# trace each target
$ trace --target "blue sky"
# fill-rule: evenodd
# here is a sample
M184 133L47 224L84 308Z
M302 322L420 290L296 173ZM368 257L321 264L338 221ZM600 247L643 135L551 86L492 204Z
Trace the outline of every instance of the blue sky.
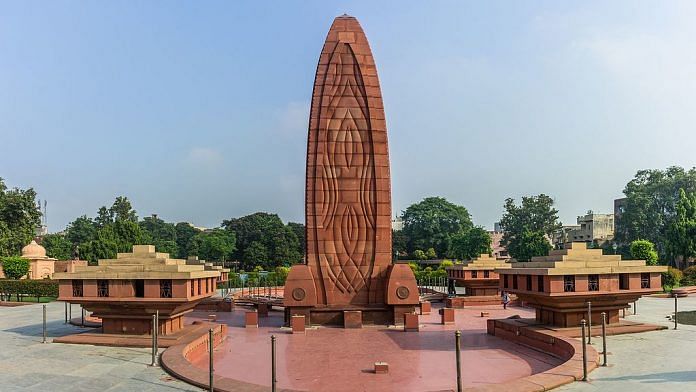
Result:
M77 215L91 215L119 195L128 195L141 216L156 213L168 220L215 227L224 219L258 211L278 212L283 219L303 222L304 172L308 110L317 58L332 19L345 12L358 17L370 40L381 80L390 140L394 212L429 195L441 195L468 208L476 223L489 228L501 215L504 198L543 193L554 196L563 222L570 223L587 209L610 213L613 200L639 168L694 167L696 100L695 4L691 2L614 1L610 2L415 2L401 1L152 2L0 1L0 174L10 186L33 187L48 204L49 229L60 230Z

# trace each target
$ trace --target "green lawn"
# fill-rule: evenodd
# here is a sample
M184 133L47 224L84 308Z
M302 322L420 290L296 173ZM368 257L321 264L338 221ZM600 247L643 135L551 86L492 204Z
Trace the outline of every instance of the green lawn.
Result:
M37 301L37 297L33 296L21 296L20 294L20 301L18 302L25 302L42 303L46 303L51 302L56 300L58 298L52 297L40 297L40 301ZM17 302L17 298L13 294L9 300L13 302Z

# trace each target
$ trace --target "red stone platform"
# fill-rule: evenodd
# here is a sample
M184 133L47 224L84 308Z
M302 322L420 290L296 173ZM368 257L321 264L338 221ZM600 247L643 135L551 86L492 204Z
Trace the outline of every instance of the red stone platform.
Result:
M481 310L489 311L492 317L506 317L516 314L532 318L531 310L520 308L510 308L504 312L501 306L484 308L456 310L456 325L440 325L437 305L431 315L420 315L420 332L405 333L401 328L369 326L357 329L323 327L308 329L305 334L289 334L283 326L282 312L271 311L268 318L263 318L258 329L244 329L244 311L238 310L228 313L218 313L218 321L229 325L228 339L215 351L216 390L227 391L268 391L270 383L270 335L275 334L277 339L278 367L278 390L343 391L365 390L374 391L430 391L453 390L456 377L454 362L454 330L462 330L462 350L464 386L468 388L482 388L512 381L554 368L562 363L560 359L486 334L486 319L480 317ZM207 355L187 355L191 364L183 357L184 347L177 345L167 350L162 357L163 366L176 376L204 387L207 382ZM387 362L390 371L386 374L374 374L374 362ZM208 313L195 312L187 317L206 318Z

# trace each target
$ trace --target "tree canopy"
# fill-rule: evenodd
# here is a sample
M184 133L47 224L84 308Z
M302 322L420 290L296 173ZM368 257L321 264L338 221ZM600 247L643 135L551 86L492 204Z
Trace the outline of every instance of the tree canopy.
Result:
M504 232L501 242L502 245L507 247L509 254L519 261L528 261L534 256L546 255L552 247L548 239L554 231L561 227L557 214L558 210L553 207L554 202L552 198L544 194L536 196L523 197L521 205L516 205L514 199L510 198L506 199L504 206L505 212L501 219L500 224Z
M237 243L236 250L233 255L236 259L240 260L245 267L260 265L267 269L274 268L278 266L295 264L302 261L304 250L297 233L304 232L304 226L296 223L285 225L277 214L258 212L245 216L222 221L224 228L235 233Z
M647 240L636 240L631 243L630 248L631 258L638 260L645 260L647 265L657 265L658 261L658 255L656 251L653 243Z
M19 256L7 256L0 259L0 262L2 265L5 276L11 279L15 279L16 280L21 278L28 274L30 268L28 260L23 258Z
M680 167L670 167L664 170L639 170L634 178L626 184L623 192L626 196L624 210L617 218L615 236L618 243L626 245L637 239L647 239L655 244L661 259L673 259L675 255L671 253L667 243L667 230L677 213L677 204L680 198L680 189L684 190L687 195L696 192L696 169L686 170Z
M451 240L454 235L468 232L473 226L469 213L465 207L453 204L441 197L429 197L408 207L403 213L402 218L404 223L403 234L407 239L407 247L408 253L412 253L416 250L425 250L433 248L438 256L445 255L449 249Z
M5 185L4 180L0 177L0 256L8 256L19 255L21 249L31 241L36 234L36 230L40 225L41 212L37 206L35 191L31 188L25 190L17 188L9 189Z
M475 227L468 231L468 232L455 234L452 238L448 252L448 257L463 260L469 260L478 257L482 254L489 254L492 252L491 245L491 237L487 231L480 227Z

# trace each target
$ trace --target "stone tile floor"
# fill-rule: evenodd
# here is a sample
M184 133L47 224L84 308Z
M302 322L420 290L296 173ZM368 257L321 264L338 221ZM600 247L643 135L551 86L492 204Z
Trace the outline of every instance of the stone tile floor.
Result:
M0 391L200 391L197 388L173 379L160 369L149 367L150 353L148 349L104 347L41 343L41 304L13 308L0 306ZM608 337L610 367L598 369L591 373L589 383L577 382L557 389L564 392L585 391L696 391L696 368L692 365L696 347L696 326L680 325L678 329ZM656 323L672 327L672 323L664 317L673 312L673 299L645 298L638 302L637 315L627 316L628 320ZM48 303L48 338L72 333L80 328L64 325L63 303ZM679 299L680 310L696 310L696 296ZM601 351L601 341L595 337L594 344ZM79 306L73 306L73 315L79 315Z
M696 326L679 324L677 330L673 330L673 323L664 317L672 314L674 310L674 300L670 298L643 298L637 302L637 314L627 316L627 320L652 323L668 326L669 330L656 331L637 334L612 336L607 338L609 367L600 367L589 375L590 383L578 382L559 388L558 391L569 392L582 391L642 392L655 391L696 391L696 368L694 364L694 353L696 353ZM679 298L679 311L696 310L696 297ZM598 351L602 350L600 338L593 338L593 344Z
M161 369L150 367L151 358L150 349L103 347L84 345L50 344L51 337L63 336L81 330L80 328L64 324L64 305L61 301L47 304L48 343L42 345L42 308L40 304L15 307L0 307L0 391L128 391L201 391L199 389L172 378ZM80 314L79 306L73 305L73 316Z

